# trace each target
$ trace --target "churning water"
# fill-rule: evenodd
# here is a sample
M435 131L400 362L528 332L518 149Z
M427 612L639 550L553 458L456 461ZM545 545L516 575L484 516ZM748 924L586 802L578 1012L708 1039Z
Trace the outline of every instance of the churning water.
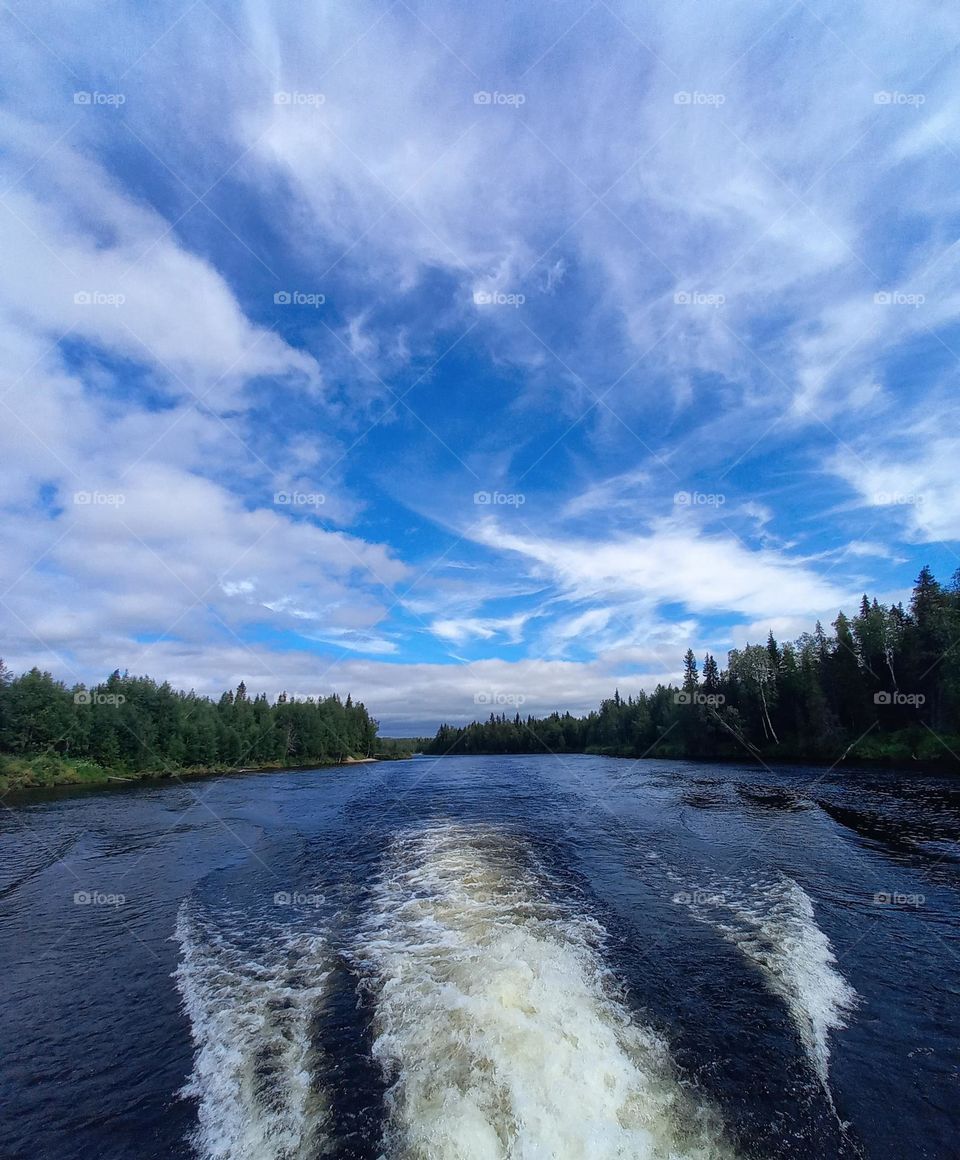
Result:
M0 867L0 947L5 987L2 1158L301 1160L328 1156L422 1160L669 1160L955 1156L960 1111L956 837L960 803L949 779L791 769L779 771L581 757L490 757L416 761L24 799L5 820Z

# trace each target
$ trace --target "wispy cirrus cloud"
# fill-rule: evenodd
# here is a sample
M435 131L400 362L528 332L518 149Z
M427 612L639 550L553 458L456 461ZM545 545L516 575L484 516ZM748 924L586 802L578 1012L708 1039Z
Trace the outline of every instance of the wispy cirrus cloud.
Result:
M873 588L895 592L924 557L952 571L957 534L952 391L958 347L956 154L960 147L956 12L925 0L872 5L870 17L824 4L635 7L565 1L494 23L481 10L362 3L312 14L265 0L164 9L38 2L8 10L0 174L0 233L8 260L0 286L2 500L8 546L2 562L4 651L95 672L138 662L198 687L257 668L265 688L310 687L310 675L372 691L398 722L471 712L473 680L542 682L537 707L591 703L615 681L650 682L669 672L686 646L721 648L767 626L783 634ZM74 503L75 494L122 496L122 502ZM514 497L484 511L475 493Z

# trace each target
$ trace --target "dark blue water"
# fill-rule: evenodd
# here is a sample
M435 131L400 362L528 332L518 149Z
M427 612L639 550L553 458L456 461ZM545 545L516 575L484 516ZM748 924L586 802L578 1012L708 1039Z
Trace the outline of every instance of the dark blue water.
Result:
M516 756L436 759L22 798L0 817L0 940L3 1160L191 1157L274 1160L319 1156L502 1157L956 1157L960 1152L960 973L958 915L960 789L949 777L795 767L776 770L655 761Z

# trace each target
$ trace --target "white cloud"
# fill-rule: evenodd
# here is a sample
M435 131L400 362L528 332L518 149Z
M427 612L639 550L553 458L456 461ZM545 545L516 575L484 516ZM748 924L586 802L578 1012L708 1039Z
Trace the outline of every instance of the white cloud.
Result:
M438 637L459 645L469 640L491 640L497 637L502 637L510 643L517 643L521 639L524 626L530 618L531 614L520 613L503 617L472 617L457 619L437 619L431 623L430 630Z
M33 155L25 148L29 127L6 118L0 122L10 153L2 172L7 181L22 180L0 205L0 241L8 260L8 276L0 282L0 307L14 326L30 326L58 341L65 333L169 373L166 386L175 393L205 395L221 380L226 380L221 396L240 379L256 375L297 375L304 384L319 384L319 369L312 357L293 349L270 330L249 323L224 278L206 262L179 246L168 221L121 194L97 165L62 143L49 146L41 162L43 197L28 192L38 175L28 169Z
M863 505L873 510L879 526L895 534L902 528L907 539L913 543L960 540L960 489L957 485L957 464L960 453L960 438L948 432L957 427L960 416L949 411L933 420L918 421L908 433L912 436L910 450L881 445L865 448L863 454L840 453L831 460L829 467L855 490Z
M696 21L683 6L621 13L599 5L565 38L582 9L560 3L498 24L480 9L352 4L316 14L261 0L219 14L203 3L171 22L163 11L119 6L104 37L99 5L36 2L29 15L53 53L22 29L9 66L0 238L9 262L0 290L1 477L5 506L6 642L25 663L48 654L93 676L122 663L213 691L243 675L269 689L352 688L385 717L473 716L476 691L527 691L527 709L589 708L615 684L669 673L708 615L749 617L744 633L791 632L859 594L768 539L754 551L708 510L676 516L668 494L729 468L807 425L833 446L827 465L879 519L878 531L861 528L840 559L879 561L893 539L957 539L955 412L945 403L930 423L897 406L896 357L960 315L953 217L957 98L938 60L960 33L957 13L934 3L875 3L868 23L855 12L722 2ZM469 558L428 570L434 542L419 542L344 482L343 455L352 447L377 377L409 383L472 321L489 344L486 368L518 383L511 403L462 436L469 462L492 488L536 441L538 413L579 421L569 475L530 473L526 520L478 525ZM521 646L547 660L393 665L355 655L411 657L421 627L458 649ZM303 290L342 295L331 330L271 311L274 274L263 265L296 270ZM427 457L416 457L416 484L451 529L457 494ZM127 88L122 117L70 100L108 75ZM775 488L723 513L784 529ZM922 109L878 107L872 94L925 77ZM527 294L523 311L475 308L474 287ZM522 106L476 105L475 90L523 88ZM273 505L276 491L324 494L315 508ZM643 463L605 456L633 430ZM922 295L923 303L875 302L876 291ZM73 504L74 492L122 496L122 502ZM713 93L723 101L677 103L677 91ZM259 642L264 633L298 642L283 654ZM196 206L184 183L199 194L221 183L209 206ZM676 291L719 296L721 302L677 302ZM918 385L919 411L943 388ZM123 302L73 301L76 294L123 296ZM276 103L278 90L324 98ZM219 193L237 211L216 222ZM348 534L366 516L377 533Z
M630 471L589 486L566 503L561 512L561 518L575 518L596 512L607 513L620 509L632 509L636 507L644 487L650 480L650 474L647 469Z
M720 612L779 615L786 611L807 612L842 600L848 595L843 589L821 578L802 562L769 550L751 551L730 535L707 536L691 526L662 522L646 535L623 536L608 541L515 535L488 519L472 531L477 541L516 552L526 559L536 576L549 577L568 598L583 601L618 597L647 602L649 607L678 601L697 613Z

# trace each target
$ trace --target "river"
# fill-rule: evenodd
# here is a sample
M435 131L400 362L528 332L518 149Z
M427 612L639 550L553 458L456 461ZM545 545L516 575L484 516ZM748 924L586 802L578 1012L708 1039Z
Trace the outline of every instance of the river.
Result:
M618 760L578 755L445 758L81 791L50 791L9 799L0 819L1 1155L4 1160L299 1160L319 1156L478 1160L952 1158L960 1154L960 940L958 936L960 781L921 773Z

